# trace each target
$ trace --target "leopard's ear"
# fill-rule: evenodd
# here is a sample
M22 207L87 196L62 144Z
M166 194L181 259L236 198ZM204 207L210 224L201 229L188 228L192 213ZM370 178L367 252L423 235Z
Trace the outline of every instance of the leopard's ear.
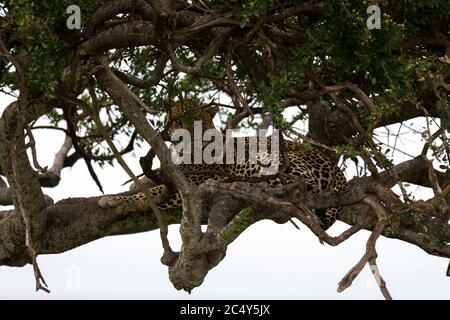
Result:
M207 111L212 119L213 118L214 118L217 113L218 113L220 109L219 106L215 105L211 107L209 107L208 106Z

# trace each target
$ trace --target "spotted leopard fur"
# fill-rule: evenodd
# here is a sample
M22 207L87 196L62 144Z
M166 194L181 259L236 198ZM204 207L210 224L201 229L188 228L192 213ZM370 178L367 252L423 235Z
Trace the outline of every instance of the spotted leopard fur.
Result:
M284 144L289 163L285 170L283 179L272 177L266 181L273 187L284 183L292 183L302 179L306 185L306 191L314 193L337 191L343 191L347 189L347 182L341 170L331 162L329 158L316 149L310 150L304 150L300 144L287 140ZM230 181L230 177L234 177L234 180L258 176L262 167L258 163L248 162L241 164L179 164L186 177L187 181L193 185L198 185L210 179L218 181ZM193 120L203 121L203 129L213 128L212 118L218 110L204 105L193 99L188 99L181 102L171 104L166 123L170 124L169 133L178 128L192 129ZM145 200L145 195L142 191L129 196L111 196L103 197L98 204L103 207L117 207L124 204L140 203ZM330 208L314 211L321 223L323 229L328 229L336 220L342 208ZM156 198L169 191L164 185L154 185L148 178L144 178L140 181L148 187L150 194ZM168 200L158 204L160 210L181 207L182 201L179 193L175 192ZM279 160L281 169L284 164L284 160L281 154ZM244 141L247 146L248 141Z

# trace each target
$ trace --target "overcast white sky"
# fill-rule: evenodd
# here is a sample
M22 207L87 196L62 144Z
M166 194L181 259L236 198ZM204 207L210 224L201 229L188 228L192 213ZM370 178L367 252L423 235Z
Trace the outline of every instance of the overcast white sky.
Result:
M43 255L38 258L43 273L52 292L48 294L34 291L34 277L30 266L20 268L0 267L0 299L204 299L383 299L367 266L351 287L343 293L336 293L337 284L346 273L362 256L369 233L364 230L336 248L320 244L308 229L299 223L301 231L294 228L290 223L279 225L269 221L263 221L254 225L240 236L229 248L226 257L219 266L212 270L201 287L193 290L191 295L175 290L169 281L167 268L159 262L162 252L158 231L125 236L107 237L58 255ZM413 245L382 237L377 244L380 270L394 298L401 299L450 299L450 278L445 276L448 260L429 255ZM89 175L83 162L79 161L74 167L63 171L62 180L57 188L44 190L57 201L63 198L100 195ZM64 138L60 133L39 130L36 134L40 165L50 165ZM121 185L128 178L119 167L96 168L107 194L125 190ZM422 146L411 143L412 139L406 136L399 143L403 150L413 153ZM179 226L170 226L170 239L173 247L180 247ZM139 173L138 157L145 153L141 150L128 156L128 163ZM341 232L348 226L338 221L331 229L332 235ZM0 113L10 100L0 96ZM405 155L397 154L398 162L404 159ZM429 192L421 192L421 197L427 197Z

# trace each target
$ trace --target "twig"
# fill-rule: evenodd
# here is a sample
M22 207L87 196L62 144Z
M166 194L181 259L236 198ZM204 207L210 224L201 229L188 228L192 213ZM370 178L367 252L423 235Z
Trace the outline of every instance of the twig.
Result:
M165 68L169 59L167 55L163 53L156 61L153 73L150 78L143 80L129 74L116 69L112 69L119 79L127 83L142 89L148 89L155 85L159 83L160 79L163 77Z
M32 126L31 129L32 130L44 129L45 130L56 130L61 131L65 133L67 136L68 132L67 129L51 126L47 126L43 125L45 126Z
M431 134L429 123L429 115L426 109L423 109L425 114L426 120L426 124L428 137L427 142L423 149L421 156L426 162L428 166L428 177L432 187L435 196L433 199L433 203L437 209L442 208L447 204L443 198L443 192L441 187L439 184L437 176L432 164L432 160L428 160L426 157L426 151L432 144L434 140L440 136L441 131L446 131L441 128L432 135ZM447 194L448 190L448 185L444 193Z
M342 292L346 289L352 285L353 281L359 274L367 263L372 259L376 258L377 254L375 249L375 245L376 241L381 234L384 228L384 223L379 221L373 230L366 244L366 251L362 258L358 262L355 266L351 268L339 283L337 290L338 292Z
M375 246L377 240L385 228L385 220L387 216L385 209L374 196L368 196L363 200L372 207L373 210L377 213L379 221L373 230L366 244L366 252L360 260L343 278L339 283L337 290L339 292L343 292L344 290L352 285L353 281L359 274L367 263L372 267L371 270L383 295L387 300L391 300L392 298L386 286L386 284L379 272L376 262L377 254Z
M226 63L225 61L226 68L226 72L229 85L229 86L233 93L233 101L236 107L240 109L244 109L251 117L253 121L254 115L249 106L247 102L242 95L234 79L232 68L231 60L231 56L230 52L229 52L226 57Z
M62 169L64 166L64 161L72 146L72 141L70 137L66 136L63 144L60 149L56 154L54 158L53 164L52 166L47 172L55 175L60 178Z
M450 146L448 142L449 141L446 135L446 131L444 130L442 130L441 139L443 143L446 152L447 162L449 165L450 163Z
M224 43L228 38L229 31L219 35L213 39L210 45L202 56L198 58L193 67L184 65L177 57L171 44L169 43L166 44L166 48L168 52L169 57L173 67L178 71L190 74L196 74L200 73L203 66L207 61L213 57L216 52Z
M434 193L436 197L441 197L442 195L442 190L438 182L438 179L435 171L432 164L432 160L428 160L425 156L424 159L427 162L428 166L428 174L431 185Z
M359 153L360 157L362 158L370 172L372 176L376 179L378 178L379 174L378 169L377 169L375 164L373 163L369 153L367 151L363 151Z
M78 138L76 134L76 130L73 121L73 117L71 107L66 105L63 109L63 113L66 121L68 132L73 144L75 151L82 157L86 164L89 172L92 178L101 192L104 193L102 185L94 169L91 162L91 157L86 153L84 149L80 144ZM69 99L66 99L69 103L77 105L78 104Z
M369 262L370 268L375 279L383 295L386 300L392 300L392 295L391 297L390 293L387 288L385 280L382 277L379 271L379 269L375 259L374 258L369 260Z
M39 171L43 173L44 173L47 171L47 167L45 167L43 168L39 163L38 158L37 160L36 143L32 131L28 125L26 125L26 130L29 141L29 142L26 147L30 147L32 155L32 159L34 167Z
M428 138L426 143L425 143L421 153L421 155L425 156L432 145L433 141L437 139L441 134L443 130L442 131L442 127L433 134L431 134L428 130ZM429 130L429 125L427 125L427 129ZM428 124L428 119L427 122Z

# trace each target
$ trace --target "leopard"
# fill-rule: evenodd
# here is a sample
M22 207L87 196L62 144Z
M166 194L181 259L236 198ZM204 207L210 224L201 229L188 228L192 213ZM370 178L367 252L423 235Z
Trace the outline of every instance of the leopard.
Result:
M327 155L316 148L310 148L303 146L301 142L282 140L282 151L276 158L283 170L283 176L275 175L268 177L265 181L269 188L299 182L306 184L305 192L312 193L335 192L342 192L348 189L346 178L341 170ZM210 179L220 182L231 182L260 177L264 165L247 159L243 162L237 163L190 164L184 163L177 164L185 176L188 183L197 186ZM193 121L201 121L204 129L215 129L213 118L220 109L216 106L205 104L196 99L183 99L176 102L170 101L165 104L168 109L165 121L167 130L170 135L177 129L185 129L193 133ZM160 210L165 210L181 208L182 204L182 199L179 193L163 184L158 184L146 177L142 177L139 184L147 189L145 193L135 185L131 187L132 195L114 195L102 197L98 204L104 208L114 208L124 205L130 205L144 202L147 194L159 200L155 201ZM326 230L332 226L337 219L343 208L337 207L335 208L317 209L313 210L320 222L321 227ZM236 139L244 139L244 145L247 149L252 137L242 137ZM265 157L272 153L270 142ZM161 169L155 169L155 176L162 175ZM259 155L261 159L265 155Z

